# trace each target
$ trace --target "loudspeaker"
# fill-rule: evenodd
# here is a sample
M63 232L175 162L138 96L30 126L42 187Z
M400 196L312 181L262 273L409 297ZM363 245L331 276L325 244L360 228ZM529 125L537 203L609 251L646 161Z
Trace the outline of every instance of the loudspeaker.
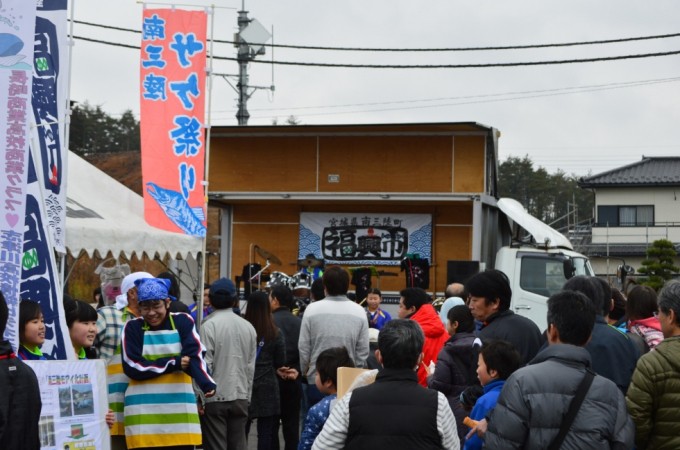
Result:
M479 261L465 261L449 260L447 263L447 286L452 283L460 283L464 284L471 276L479 272L480 269L480 265Z

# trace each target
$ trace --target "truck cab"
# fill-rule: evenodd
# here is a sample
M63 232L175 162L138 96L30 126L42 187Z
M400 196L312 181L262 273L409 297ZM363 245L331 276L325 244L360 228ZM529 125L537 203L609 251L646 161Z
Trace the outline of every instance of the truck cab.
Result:
M510 280L512 291L511 310L530 319L536 323L543 332L547 327L547 299L552 295L560 291L567 280L572 277L578 275L595 276L587 257L571 250L555 248L542 249L525 246L519 247L504 247L499 250L496 257L496 269L500 270L506 274Z
M507 218L512 232L512 244L501 247L496 254L494 267L508 275L512 290L511 310L534 321L543 332L547 327L547 298L560 291L565 282L572 277L579 275L594 276L594 272L587 257L573 250L571 243L565 236L529 214L519 202L508 198L498 199L497 206Z

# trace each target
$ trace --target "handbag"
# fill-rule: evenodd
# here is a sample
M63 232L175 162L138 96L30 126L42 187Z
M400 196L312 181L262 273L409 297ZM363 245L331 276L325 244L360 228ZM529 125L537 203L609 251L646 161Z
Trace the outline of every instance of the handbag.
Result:
M571 402L558 434L553 440L548 447L548 450L559 450L577 414L593 381L595 374L590 369L586 368L585 376L579 385L575 395Z

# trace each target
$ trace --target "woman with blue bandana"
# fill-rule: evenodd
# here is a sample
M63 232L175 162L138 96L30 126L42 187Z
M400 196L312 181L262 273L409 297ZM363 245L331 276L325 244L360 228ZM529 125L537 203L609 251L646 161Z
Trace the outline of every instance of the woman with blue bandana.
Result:
M192 386L192 378L207 398L215 394L216 385L208 372L203 356L204 350L191 317L184 313L170 313L168 309L171 301L168 291L171 282L166 279L146 278L135 281L141 317L126 322L122 335L123 370L131 381L125 393L124 413L126 441L129 449L152 448L192 449L202 441L195 396Z

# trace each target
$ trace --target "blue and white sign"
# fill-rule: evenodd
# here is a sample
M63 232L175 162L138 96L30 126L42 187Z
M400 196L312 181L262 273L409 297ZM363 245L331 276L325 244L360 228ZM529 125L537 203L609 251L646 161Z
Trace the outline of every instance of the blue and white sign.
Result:
M40 303L46 326L46 339L40 350L49 359L75 359L64 316L62 300L62 288L55 258L55 251L65 254L66 157L64 143L65 106L67 102L67 92L68 52L66 24L67 0L41 0L38 5L32 40L34 46L32 88L32 118L35 122L30 142L31 146L28 170L25 223L23 243L22 272L20 294L22 299L29 299Z
M310 254L331 264L370 265L399 265L408 254L417 254L423 259L431 260L432 244L432 216L427 214L405 214L401 213L387 214L343 213L301 213L300 220L299 248L298 257L302 259Z

